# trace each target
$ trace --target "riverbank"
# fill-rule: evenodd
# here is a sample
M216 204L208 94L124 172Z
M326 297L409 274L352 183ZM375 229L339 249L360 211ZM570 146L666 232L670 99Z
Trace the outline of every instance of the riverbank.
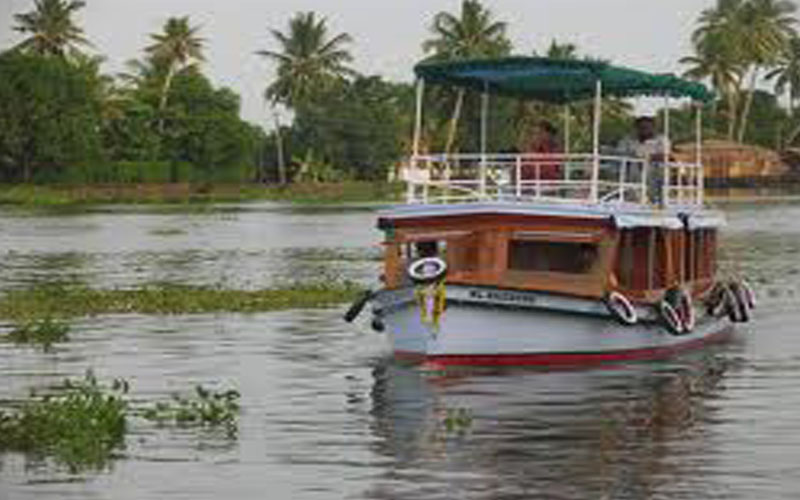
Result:
M400 199L404 187L398 183L374 182L353 182L319 184L315 183L293 184L284 186L257 184L193 184L189 183L157 184L34 185L26 184L0 185L0 205L31 207L54 207L102 204L194 204L255 201L271 201L302 204L389 203Z
M120 313L161 314L187 314L225 312L250 313L301 308L306 309L328 307L351 301L363 290L353 282L320 282L284 285L269 289L251 290L232 290L208 287L168 285L156 285L133 289L94 289L83 286L65 285L41 285L32 288L8 291L0 296L0 318L18 321L25 321L37 318L61 318Z

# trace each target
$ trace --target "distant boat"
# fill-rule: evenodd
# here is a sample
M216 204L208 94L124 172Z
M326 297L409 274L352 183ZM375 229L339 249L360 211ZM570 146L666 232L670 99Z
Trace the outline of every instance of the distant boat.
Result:
M428 367L520 365L576 366L661 358L728 338L734 323L748 321L756 301L748 285L739 278L720 279L717 274L717 232L724 224L724 214L704 208L704 181L700 147L693 161L676 162L667 150L658 159L601 154L599 139L602 97L641 95L709 99L706 87L668 75L657 75L595 62L513 57L501 59L418 64L417 114L414 153L406 170L407 204L379 213L378 226L384 233L384 287L354 304L347 316L351 320L371 299L374 329L388 332L396 359L425 363ZM493 94L562 103L594 98L593 151L585 153L490 153L486 151L489 102ZM434 83L482 91L481 152L472 154L419 154L424 83ZM700 110L697 106L697 145L701 144Z

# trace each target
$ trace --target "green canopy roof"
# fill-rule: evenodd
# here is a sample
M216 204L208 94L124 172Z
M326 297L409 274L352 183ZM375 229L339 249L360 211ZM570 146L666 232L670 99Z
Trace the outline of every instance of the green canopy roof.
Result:
M670 74L653 74L596 61L566 60L519 56L494 59L468 60L452 62L422 62L415 67L415 74L426 81L482 91L486 89L493 94L551 102L562 103L592 98L595 93L597 79L602 82L604 95L617 97L654 96L687 97L697 101L711 101L714 95L701 84L687 81Z

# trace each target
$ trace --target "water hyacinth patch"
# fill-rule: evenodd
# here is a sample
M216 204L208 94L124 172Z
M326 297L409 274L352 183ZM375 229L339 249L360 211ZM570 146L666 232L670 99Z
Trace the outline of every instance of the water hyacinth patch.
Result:
M162 424L172 424L184 427L196 426L225 429L229 437L235 437L237 430L237 417L240 409L239 402L240 394L237 390L214 391L205 388L201 385L197 385L193 394L185 395L173 394L171 402L160 402L149 408L143 410L139 413L145 419Z
M15 325L7 335L8 339L17 344L29 344L41 346L45 352L50 351L54 343L67 341L70 328L69 324L47 317L40 319L28 320Z
M250 290L235 290L213 287L166 284L156 284L133 289L94 289L79 285L47 284L25 289L7 291L0 299L0 317L21 320L32 317L51 316L69 317L119 313L170 314L185 314L215 312L259 312L297 308L311 308L326 307L350 301L361 292L361 287L349 281L333 280L304 283L288 283L270 289Z
M128 385L124 380L117 380L109 387L102 386L90 371L79 381L67 381L42 396L33 395L16 410L0 411L0 451L15 451L38 457L53 457L57 462L67 465L73 472L85 468L103 468L116 450L123 448L127 422L126 416L127 404L123 397L127 393Z

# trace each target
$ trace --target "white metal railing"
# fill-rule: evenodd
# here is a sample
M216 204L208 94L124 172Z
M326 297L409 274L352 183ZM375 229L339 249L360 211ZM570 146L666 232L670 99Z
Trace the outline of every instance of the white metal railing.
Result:
M643 159L612 155L560 154L453 154L420 155L413 157L404 177L408 186L407 203L451 203L496 200L505 201L542 201L575 204L620 204L646 206L657 205L697 205L703 203L702 184L702 165L691 163L652 163Z

